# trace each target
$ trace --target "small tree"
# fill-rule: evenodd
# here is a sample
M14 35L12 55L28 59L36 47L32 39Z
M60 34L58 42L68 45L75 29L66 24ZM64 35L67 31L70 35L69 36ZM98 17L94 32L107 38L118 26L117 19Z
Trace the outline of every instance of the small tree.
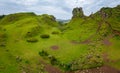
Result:
M49 57L49 58L52 65L57 65L58 64L58 60L53 56Z
M48 34L44 34L40 36L41 38L46 39L50 37Z

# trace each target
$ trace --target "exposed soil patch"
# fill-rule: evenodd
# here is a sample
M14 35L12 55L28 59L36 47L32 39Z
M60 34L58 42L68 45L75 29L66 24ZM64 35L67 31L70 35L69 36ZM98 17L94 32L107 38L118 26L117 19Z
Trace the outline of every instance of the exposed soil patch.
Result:
M45 65L45 70L49 73L62 73L59 69L54 67L50 65Z
M92 42L88 39L89 40L86 40L80 43L83 44L88 44Z
M120 73L120 70L115 69L109 66L101 66L103 67L99 67L97 68L91 69L80 71L74 72L77 73Z
M107 46L111 46L112 45L112 41L111 43L110 40L114 35L110 34L112 35L110 35L104 39L103 39L102 43Z
M45 70L49 73L63 73L60 69L53 66L44 62L45 61L41 60L39 61L45 66Z
M59 48L59 46L56 45L49 47L54 50L60 49Z
M110 39L104 39L103 42L103 44L107 46L111 46L113 44L108 40Z

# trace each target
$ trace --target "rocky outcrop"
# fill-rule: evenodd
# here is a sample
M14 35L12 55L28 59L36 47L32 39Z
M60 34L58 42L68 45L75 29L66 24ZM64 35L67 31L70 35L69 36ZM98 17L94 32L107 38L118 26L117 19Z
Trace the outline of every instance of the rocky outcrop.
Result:
M84 15L83 11L81 7L78 8L77 6L76 8L74 8L72 12L73 16L72 18L79 17L81 18L85 16Z
M112 9L108 7L105 8L104 6L99 12L99 13L103 19L111 17L112 13Z

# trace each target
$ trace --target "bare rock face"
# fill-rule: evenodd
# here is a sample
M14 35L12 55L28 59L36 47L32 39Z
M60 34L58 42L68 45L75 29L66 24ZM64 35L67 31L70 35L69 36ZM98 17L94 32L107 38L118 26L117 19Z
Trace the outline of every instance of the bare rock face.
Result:
M72 12L73 16L72 18L79 17L81 18L84 17L83 11L81 7L78 8L77 6L76 8L74 8Z
M108 7L103 7L99 12L99 13L103 19L104 19L108 18L112 16L112 9Z

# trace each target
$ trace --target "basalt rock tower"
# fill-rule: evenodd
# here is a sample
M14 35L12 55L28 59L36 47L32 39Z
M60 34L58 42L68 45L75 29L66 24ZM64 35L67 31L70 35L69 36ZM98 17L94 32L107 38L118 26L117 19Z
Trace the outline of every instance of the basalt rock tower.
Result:
M81 7L78 7L74 8L72 12L73 16L72 18L74 18L78 17L83 18L84 16L84 15L83 11Z

